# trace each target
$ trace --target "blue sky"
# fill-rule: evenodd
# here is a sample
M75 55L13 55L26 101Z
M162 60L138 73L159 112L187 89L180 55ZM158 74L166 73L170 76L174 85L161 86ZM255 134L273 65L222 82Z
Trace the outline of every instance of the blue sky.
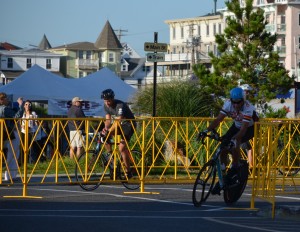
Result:
M214 6L214 0L186 0L182 1L176 0L111 0L53 0L49 1L43 0L0 0L0 41L14 44L21 47L29 47L30 44L35 45L39 44L44 34L46 35L52 47L70 43L87 41L95 42L108 19L114 30L127 30L121 40L130 44L140 55L144 56L146 52L143 51L145 42L153 42L154 36L154 32L158 32L158 42L163 43L169 43L169 30L168 25L163 21L167 20L196 17L213 12ZM225 7L225 0L217 0L217 9Z

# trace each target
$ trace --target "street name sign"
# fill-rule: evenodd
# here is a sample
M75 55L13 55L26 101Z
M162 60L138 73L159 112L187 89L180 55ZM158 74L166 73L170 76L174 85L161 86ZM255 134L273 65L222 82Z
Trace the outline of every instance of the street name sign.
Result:
M147 51L163 52L167 52L168 45L165 43L153 43L145 42L144 45L144 50Z
M164 53L148 53L146 54L147 58L147 61L157 62L161 62L165 60L165 56Z

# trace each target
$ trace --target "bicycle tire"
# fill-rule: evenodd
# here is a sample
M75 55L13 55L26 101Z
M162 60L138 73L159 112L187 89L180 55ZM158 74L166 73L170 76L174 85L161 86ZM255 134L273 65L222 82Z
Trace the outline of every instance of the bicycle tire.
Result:
M225 187L223 193L224 202L228 205L230 205L238 201L242 195L246 187L248 178L248 171L249 167L247 161L240 161L242 162L242 166L239 169L239 173L238 171L239 177L239 183L237 184L233 184L230 186L225 185Z
M123 162L118 164L117 169L118 174L119 172L119 178L120 178L123 185L123 186L129 190L135 190L140 188L141 173L142 169L141 160L142 156L141 152L140 152L136 150L132 150L130 156L130 164L132 176L131 178L128 178L126 174L126 170L125 166ZM145 171L147 166L148 165L144 165Z
M215 182L216 174L216 164L214 160L211 160L206 163L203 166L200 170L195 181L193 189L192 197L193 203L195 207L199 207L203 204L202 203L206 201L210 194Z
M89 152L87 157L87 170L86 167L86 155L85 153L80 156L75 167L75 177L81 188L87 191L92 191L96 189L100 186L101 182L101 181L105 176L109 175L109 171L104 162L102 158L97 156L98 155L93 152ZM85 176L85 172L86 170L86 174Z

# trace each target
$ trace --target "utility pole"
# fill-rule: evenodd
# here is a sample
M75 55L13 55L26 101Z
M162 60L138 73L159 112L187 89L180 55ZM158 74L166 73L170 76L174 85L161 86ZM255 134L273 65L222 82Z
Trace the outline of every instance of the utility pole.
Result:
M194 25L196 24L192 24L190 25L189 26L189 38L185 43L187 48L191 48L191 62L190 69L192 72L192 67L194 66L195 62L195 47L198 47L200 45L200 41L201 37L199 36L194 36Z
M120 42L121 42L121 37L126 35L122 33L124 32L128 32L128 30L122 30L121 28L117 30L113 30L116 32L116 36L117 36Z

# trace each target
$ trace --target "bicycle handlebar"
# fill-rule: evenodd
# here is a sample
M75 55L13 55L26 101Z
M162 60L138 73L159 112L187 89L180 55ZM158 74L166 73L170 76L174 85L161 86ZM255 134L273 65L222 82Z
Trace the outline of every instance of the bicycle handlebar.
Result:
M217 141L222 141L222 137L214 130L212 130L210 134L207 134L202 137L201 141L202 145L204 143L204 139L207 137L208 137Z
M223 140L223 137L219 135L219 133L217 131L213 130L209 133L211 134L206 134L202 137L200 141L201 141L202 145L204 143L204 139L207 137L217 141L220 142ZM235 146L236 144L232 139L227 146L229 147L227 148L231 148Z

